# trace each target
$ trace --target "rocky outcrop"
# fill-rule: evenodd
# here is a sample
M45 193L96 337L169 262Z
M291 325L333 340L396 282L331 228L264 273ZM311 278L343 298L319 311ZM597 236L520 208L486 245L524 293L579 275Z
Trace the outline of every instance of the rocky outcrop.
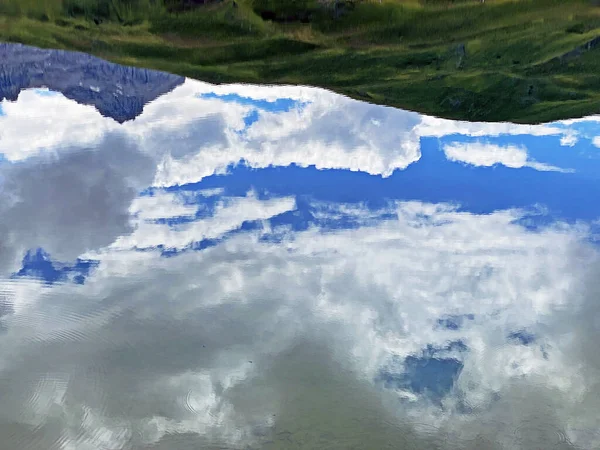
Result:
M456 66L458 68L462 68L463 64L465 58L467 53L466 51L466 47L464 43L460 43L456 48L457 61Z
M222 3L224 0L169 0L165 2L166 9L170 12L178 12L191 10L200 7L217 3ZM237 6L234 0L233 5Z
M563 63L580 56L585 52L597 48L600 44L600 36L599 36L558 57L553 58L548 62L552 63L556 62Z
M0 99L15 101L22 89L46 87L52 90L61 92L64 96L82 104L94 105L103 116L110 117L121 123L135 118L142 112L145 104L170 91L185 81L183 77L156 71L121 66L83 53L58 50L50 50L15 44L2 44L0 46Z

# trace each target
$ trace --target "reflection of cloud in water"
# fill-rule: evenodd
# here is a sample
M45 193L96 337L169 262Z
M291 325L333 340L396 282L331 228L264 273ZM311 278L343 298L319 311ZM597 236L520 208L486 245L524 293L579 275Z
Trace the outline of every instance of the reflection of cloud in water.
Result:
M151 182L155 169L152 160L145 155L122 134L109 134L99 143L89 146L69 146L61 151L57 157L46 155L30 159L18 164L0 165L0 177L2 184L0 207L0 272L16 269L26 250L34 248L42 248L61 261L70 261L86 251L110 244L118 237L131 231L129 207L137 192Z
M2 101L1 106L3 113L0 117L0 152L7 161L18 161L44 152L48 152L74 144L81 146L91 145L101 139L112 124L112 120L104 118L91 106L78 104L60 94L49 96L31 89L20 92L18 102Z
M526 125L458 122L419 115L415 113L363 103L319 89L298 87L217 86L189 80L184 84L149 104L138 118L121 126L109 119L104 118L91 107L78 105L59 94L49 97L33 90L23 91L15 103L3 102L6 115L0 119L1 128L0 151L9 160L16 161L41 152L54 151L70 143L93 143L108 131L118 128L140 144L145 151L162 161L155 182L160 185L180 184L197 181L208 175L225 172L228 166L243 161L251 167L286 166L293 163L303 167L313 165L320 169L339 168L386 176L420 160L420 137L438 137L455 135L476 136L509 136L513 135L554 136L563 140L572 134L568 127L553 125ZM37 128L30 127L32 117L40 117ZM545 171L546 165L541 162L529 166ZM260 110L260 114L248 122L249 113Z
M220 202L216 205L212 215L202 220L193 221L176 227L175 229L167 224L153 223L147 220L142 221L138 224L134 233L117 239L113 245L117 248L129 249L133 247L140 248L146 248L158 245L162 245L168 248L181 248L205 239L215 239L230 231L235 230L242 226L244 222L268 219L277 215L294 209L295 203L293 198L286 198L260 201L250 192L246 197L229 199ZM175 209L184 208L182 204L177 201Z
M15 300L15 313L8 317L1 358L5 379L14 379L0 417L40 428L51 437L53 427L65 427L62 417L70 417L66 437L79 440L78 448L95 448L101 426L105 448L120 448L126 444L175 448L221 442L256 442L287 439L307 445L385 443L388 438L426 449L443 436L449 436L446 448L485 448L485 443L515 447L515 438L557 449L557 433L570 433L571 440L591 438L575 431L591 419L576 412L583 391L594 386L563 353L569 344L550 336L546 351L538 345L518 345L508 337L515 330L539 328L570 302L573 289L582 286L581 272L595 252L578 243L581 230L558 227L532 234L514 223L520 213L508 210L482 216L459 212L448 206L412 202L390 206L394 219L378 220L355 229L291 231L282 243L264 242L257 231L237 234L216 247L167 259L157 258L154 252L130 252L123 246L93 254L101 262L83 286L57 285L49 291L36 284L4 284ZM200 220L223 232L231 228L228 211L236 210L237 224L255 216L258 204L246 209L224 198L222 212ZM373 383L392 357L401 363L388 376L384 398ZM38 384L39 373L71 373L67 381ZM440 317L467 317L462 327L440 327ZM373 211L339 205L345 214L370 217ZM136 246L136 238L163 240L149 228L147 235L131 234L129 246ZM440 431L426 434L412 428L415 420ZM239 201L274 204L276 200L249 197ZM540 422L525 428L519 422L532 416ZM32 391L45 401L23 401ZM156 197L161 212L166 212L165 198ZM325 418L338 416L337 427ZM397 390L401 403L390 401ZM446 378L435 369L443 368L449 371ZM171 213L182 212L177 202ZM173 442L173 433L184 435Z
M8 436L7 448L24 448L31 439L38 448L93 449L177 449L223 447L322 448L566 449L598 447L598 359L595 355L597 249L587 242L587 225L551 222L533 232L522 225L525 214L506 193L501 208L485 205L476 213L447 201L405 201L390 189L395 168L414 178L410 192L425 195L418 183L451 173L418 160L429 158L456 168L446 157L482 167L493 166L499 180L515 181L520 166L547 171L552 165L534 161L515 135L547 136L570 146L566 125L471 124L441 120L366 104L312 88L216 86L190 81L148 105L137 119L119 126L59 95L43 96L27 90L16 103L3 103L1 148L10 162L0 166L3 199L0 218L2 271L19 275L0 284L0 396L0 435ZM295 165L256 190L248 173L266 178L268 172L235 171L211 184L168 189L148 188L150 184L168 185L204 179L242 161L254 168ZM507 137L506 145L484 146L457 140L455 135ZM449 137L450 141L430 154L421 154L423 137ZM305 177L317 168L322 178L304 181L305 192L285 178L294 171ZM335 189L322 179L335 176L348 183ZM86 283L50 283L81 275ZM361 171L360 178L341 178L343 171ZM30 253L18 270L26 251L40 247L49 253ZM31 130L31 117L45 118L40 127ZM246 118L253 108L261 111L250 124ZM474 181L455 171L452 180ZM571 177L578 173L568 175L539 173L535 176ZM94 260L94 271L77 266ZM347 202L341 192L357 190Z
M560 142L561 146L565 146L572 147L578 142L577 132L573 131L567 133L561 137Z
M509 145L503 146L480 142L475 142L471 143L452 143L444 145L444 151L448 159L452 161L460 161L475 166L489 167L499 163L510 168L516 168L529 167L541 171L552 171L568 173L572 171L531 160L528 156L526 147Z

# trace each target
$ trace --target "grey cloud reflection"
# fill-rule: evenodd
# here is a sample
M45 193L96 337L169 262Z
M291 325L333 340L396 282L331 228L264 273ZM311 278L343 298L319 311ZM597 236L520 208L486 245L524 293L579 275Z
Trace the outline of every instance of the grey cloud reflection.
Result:
M152 182L156 168L154 161L140 151L136 144L120 133L106 134L99 143L86 147L70 145L56 156L43 155L15 164L0 164L0 234L0 270L15 270L24 254L30 248L42 247L59 259L69 260L75 258L86 251L109 245L118 237L133 230L130 224L129 206L138 192Z

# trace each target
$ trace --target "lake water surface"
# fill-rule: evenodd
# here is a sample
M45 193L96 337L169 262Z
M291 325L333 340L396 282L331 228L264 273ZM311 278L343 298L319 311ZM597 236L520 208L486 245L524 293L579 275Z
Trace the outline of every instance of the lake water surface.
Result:
M321 89L293 86L215 85L154 72L117 66L82 54L41 50L15 45L0 45L0 272L0 450L229 449L600 449L600 295L600 116L534 126L450 121L356 101Z

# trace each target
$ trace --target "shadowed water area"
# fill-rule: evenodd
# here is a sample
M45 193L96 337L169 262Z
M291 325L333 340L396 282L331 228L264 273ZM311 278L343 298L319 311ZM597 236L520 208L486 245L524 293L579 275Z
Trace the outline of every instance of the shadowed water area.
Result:
M245 449L599 449L600 445L600 357L596 344L600 331L599 272L600 116L538 125L457 122L357 101L324 90L299 86L216 85L146 70L122 67L86 55L1 44L0 53L0 271L0 449L130 450Z

